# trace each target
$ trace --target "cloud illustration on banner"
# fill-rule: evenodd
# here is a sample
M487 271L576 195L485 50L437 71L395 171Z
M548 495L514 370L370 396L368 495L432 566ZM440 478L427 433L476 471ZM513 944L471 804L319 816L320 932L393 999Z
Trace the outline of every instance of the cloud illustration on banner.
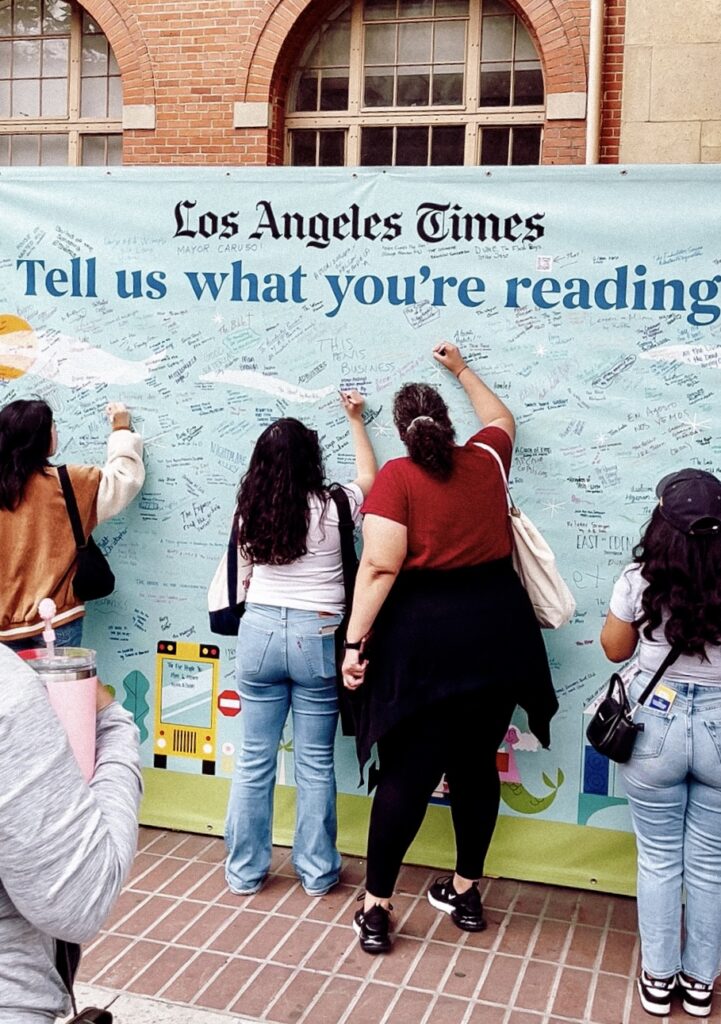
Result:
M641 353L639 358L643 359L664 362L678 362L688 365L713 368L721 368L721 347L698 344L691 345L676 345L666 346Z
M0 378L11 379L27 373L72 388L98 383L117 385L131 385L146 381L165 357L165 350L144 360L128 360L98 348L81 339L50 330L34 331L27 322L11 315L0 315Z
M204 382L221 383L244 388L261 391L274 397L301 403L310 403L319 401L335 393L336 389L333 385L317 389L308 389L281 379L250 370L227 370L223 371L207 373L199 379Z

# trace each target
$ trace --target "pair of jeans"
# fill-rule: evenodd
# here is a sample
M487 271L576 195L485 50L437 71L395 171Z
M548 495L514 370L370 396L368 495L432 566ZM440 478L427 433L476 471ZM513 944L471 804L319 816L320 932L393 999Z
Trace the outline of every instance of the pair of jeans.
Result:
M338 881L341 859L336 847L337 829L334 745L338 716L335 659L335 630L342 616L282 607L249 604L240 623L236 660L238 689L241 697L242 743L231 786L225 832L227 852L226 878L231 889L246 892L260 888L271 863L273 796L279 747L288 713L292 712L293 737L292 746L296 791L296 818L293 848L293 865L307 892L320 894Z
M81 617L67 624L55 627L55 647L78 647L82 646L83 618ZM45 647L45 642L41 633L30 637L18 640L6 642L6 646L15 651L21 651Z
M638 849L638 877L637 894L643 968L653 977L665 979L681 970L698 981L712 983L721 969L721 686L696 684L664 678L663 684L677 695L666 712L650 706L651 697L636 711L635 720L645 728L637 736L631 760L620 769L631 813ZM639 673L628 688L631 702L635 702L650 679L649 673ZM682 893L685 888L684 939L681 933Z

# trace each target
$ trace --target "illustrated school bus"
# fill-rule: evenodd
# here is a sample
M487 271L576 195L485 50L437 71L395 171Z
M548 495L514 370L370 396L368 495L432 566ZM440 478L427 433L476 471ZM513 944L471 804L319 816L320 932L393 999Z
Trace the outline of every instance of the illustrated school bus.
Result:
M216 768L217 740L217 705L219 674L219 649L217 645L169 641L160 641L157 645L154 750L154 767L166 769L168 756L200 760L203 774L214 775Z

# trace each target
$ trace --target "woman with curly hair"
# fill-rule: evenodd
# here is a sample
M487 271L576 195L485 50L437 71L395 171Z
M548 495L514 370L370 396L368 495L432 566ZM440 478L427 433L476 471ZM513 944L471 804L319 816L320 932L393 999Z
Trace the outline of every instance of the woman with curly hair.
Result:
M345 687L359 691L358 754L362 770L373 744L378 742L379 770L370 823L365 903L353 918L362 951L373 955L391 949L390 901L402 861L423 820L431 794L445 772L456 841L455 874L438 879L428 892L429 902L465 931L481 931L485 926L478 884L497 818L501 793L495 757L517 703L528 712L530 727L544 747L550 745L549 723L557 707L542 637L528 597L513 568L505 486L496 456L509 471L515 430L514 415L466 363L455 345L445 341L434 348L434 359L458 380L484 428L459 447L445 401L434 387L422 383L403 386L394 399L394 421L409 456L389 461L381 470L364 505L364 545L347 633L343 675Z
M242 744L232 782L226 821L226 877L231 893L250 896L262 887L270 866L273 798L278 750L288 713L293 716L293 749L297 805L292 861L307 895L322 896L338 882L341 859L336 847L336 792L333 753L338 714L335 657L335 632L341 621L345 602L338 511L326 481L318 435L295 418L282 418L270 425L258 438L237 494L240 554L253 566L237 646L237 681L242 703ZM355 481L343 488L354 521L358 521L361 504L376 475L376 460L362 420L363 398L357 391L341 393L341 403L349 422L357 473Z
M714 980L721 969L721 480L699 469L684 469L663 478L655 489L659 502L634 553L634 562L625 568L615 585L600 641L609 660L626 661L638 648L638 671L628 687L632 705L672 649L676 658L645 703L637 708L634 718L641 726L630 761L620 767L636 836L638 856L637 898L643 965L637 984L642 1007L651 1015L666 1016L677 993L687 1014L702 1017L710 1015ZM685 907L682 938L682 894L685 889Z

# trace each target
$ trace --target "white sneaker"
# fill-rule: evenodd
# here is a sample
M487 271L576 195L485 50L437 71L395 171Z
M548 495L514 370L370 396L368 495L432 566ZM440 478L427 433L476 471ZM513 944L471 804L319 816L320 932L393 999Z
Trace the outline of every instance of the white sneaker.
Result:
M682 1005L684 1010L692 1016L705 1017L710 1014L713 994L713 985L697 981L680 971L677 977L678 990L682 997Z
M666 1016L670 1013L672 996L676 988L676 975L663 979L654 979L643 969L637 981L638 989L641 1005L647 1013L657 1016Z

